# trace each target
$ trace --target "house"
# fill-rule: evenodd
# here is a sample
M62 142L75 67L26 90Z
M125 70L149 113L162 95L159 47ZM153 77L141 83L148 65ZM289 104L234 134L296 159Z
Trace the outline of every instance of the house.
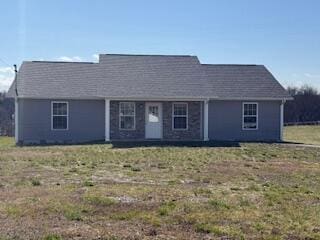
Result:
M21 144L40 143L63 143L86 142L99 140L112 141L155 140L204 141L211 140L234 141L282 141L283 109L285 101L291 98L269 71L262 65L201 64L196 56L145 55L100 54L99 63L79 62L24 61L9 91L9 96L15 97L16 142Z

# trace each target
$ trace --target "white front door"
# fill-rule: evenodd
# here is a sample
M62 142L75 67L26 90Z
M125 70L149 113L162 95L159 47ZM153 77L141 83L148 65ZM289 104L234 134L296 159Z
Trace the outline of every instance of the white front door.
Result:
M162 104L160 103L146 103L146 125L145 130L146 138L149 139L161 139L162 137Z

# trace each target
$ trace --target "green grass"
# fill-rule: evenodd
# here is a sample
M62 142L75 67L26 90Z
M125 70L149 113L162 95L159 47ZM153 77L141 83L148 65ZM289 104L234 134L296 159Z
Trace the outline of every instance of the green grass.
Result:
M284 136L285 140L290 142L294 142L308 144L320 145L320 125L316 126L291 126L285 127Z
M243 143L238 146L169 146L133 146L128 147L105 144L70 146L49 146L15 147L12 138L0 138L0 226L7 226L1 229L0 238L9 239L14 231L15 236L25 239L125 239L129 236L133 239L158 239L167 239L171 237L178 239L218 239L222 237L233 239L320 239L320 148L275 144Z
M59 235L53 234L49 234L47 235L42 239L45 240L62 240L62 239Z

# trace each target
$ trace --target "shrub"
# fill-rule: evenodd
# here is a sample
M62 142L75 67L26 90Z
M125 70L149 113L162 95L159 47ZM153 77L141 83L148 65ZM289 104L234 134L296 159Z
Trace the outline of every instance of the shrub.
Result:
M110 206L115 204L119 201L116 201L115 199L108 197L96 195L88 195L84 197L85 201L89 202L91 204L102 206Z
M95 185L94 184L92 181L88 180L87 180L82 184L87 187L91 187Z
M36 179L32 179L31 182L33 186L40 186L41 184L40 180Z
M50 234L46 236L42 239L45 240L61 240L62 238L58 235L54 234Z
M217 210L226 209L230 209L230 206L226 204L223 200L216 199L212 199L208 201L209 205L213 207L213 208Z
M160 212L158 213L162 216L166 216L170 214L169 213L175 209L176 205L175 203L171 201L172 202L166 202L161 205L158 211Z
M131 170L135 172L140 172L141 170L141 168L134 166L133 167L132 165Z

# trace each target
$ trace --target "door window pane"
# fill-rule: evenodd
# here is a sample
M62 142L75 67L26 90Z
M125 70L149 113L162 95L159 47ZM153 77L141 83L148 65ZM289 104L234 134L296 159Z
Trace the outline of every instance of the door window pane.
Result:
M159 107L157 106L149 106L148 109L148 118L149 122L159 122Z

